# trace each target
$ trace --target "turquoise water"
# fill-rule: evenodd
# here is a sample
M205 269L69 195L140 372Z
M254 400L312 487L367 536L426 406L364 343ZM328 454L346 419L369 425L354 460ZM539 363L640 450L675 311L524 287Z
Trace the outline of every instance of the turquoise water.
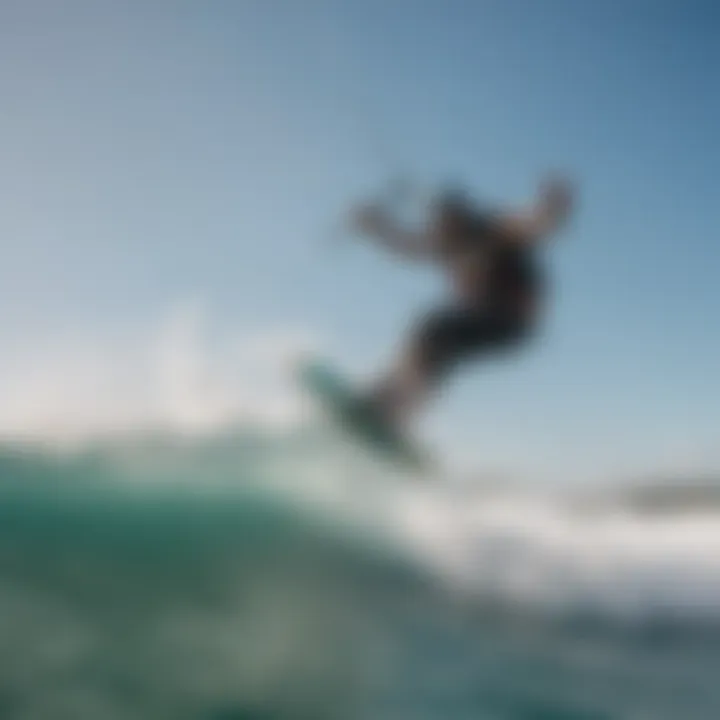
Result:
M6 446L0 453L0 718L182 719L323 718L653 719L720 718L720 624L716 624L720 516L649 517L588 513L552 501L515 497L471 499L383 474L385 470L302 437L229 436L199 441L125 440L58 455L34 447Z

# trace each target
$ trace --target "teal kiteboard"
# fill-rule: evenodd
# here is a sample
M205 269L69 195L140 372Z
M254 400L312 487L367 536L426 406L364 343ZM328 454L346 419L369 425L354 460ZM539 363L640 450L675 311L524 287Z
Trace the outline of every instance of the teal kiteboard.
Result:
M363 400L362 396L350 386L349 382L327 364L317 360L302 363L299 367L299 378L302 385L315 397L328 413L346 431L373 453L399 465L408 470L417 471L429 470L430 459L401 433L384 422Z

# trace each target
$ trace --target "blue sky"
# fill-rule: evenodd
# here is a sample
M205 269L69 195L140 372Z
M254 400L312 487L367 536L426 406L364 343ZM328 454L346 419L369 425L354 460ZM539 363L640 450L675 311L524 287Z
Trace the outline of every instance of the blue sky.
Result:
M717 233L720 102L720 13L712 2L475 0L164 2L32 1L0 5L0 243L0 300L4 309L0 339L12 349L92 333L118 336L190 298L207 304L215 328L305 328L326 338L339 363L368 370L389 356L413 315L442 299L442 281L426 269L405 267L360 243L331 244L331 227L346 204L380 188L391 171L408 167L426 187L449 181L467 183L485 202L521 202L530 196L544 168L567 168L581 183L578 216L547 258L556 287L542 342L508 365L479 365L458 377L431 413L428 430L436 444L490 469L512 469L529 476L588 477L673 467L720 467L720 335L714 315L720 308L720 250Z

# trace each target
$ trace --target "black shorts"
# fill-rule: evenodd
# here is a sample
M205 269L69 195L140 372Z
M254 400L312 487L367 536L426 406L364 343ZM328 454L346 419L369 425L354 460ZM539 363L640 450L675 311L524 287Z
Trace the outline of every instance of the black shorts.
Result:
M424 317L416 328L411 341L415 359L420 362L425 372L434 380L438 380L457 365L482 353L500 351L509 349L527 337L529 333L528 325L518 319L496 312L486 312L457 307L450 307L433 312Z

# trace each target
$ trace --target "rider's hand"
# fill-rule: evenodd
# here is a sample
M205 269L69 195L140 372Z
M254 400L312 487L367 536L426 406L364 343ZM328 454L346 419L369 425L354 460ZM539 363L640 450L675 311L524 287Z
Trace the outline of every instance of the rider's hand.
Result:
M545 177L540 185L539 192L540 203L545 209L546 213L559 220L564 219L570 212L572 208L574 199L575 191L573 184L570 179L556 174L552 174Z
M351 218L351 223L353 228L360 232L370 234L375 234L381 231L388 224L387 212L379 206L373 204L369 204L360 207L353 212Z

